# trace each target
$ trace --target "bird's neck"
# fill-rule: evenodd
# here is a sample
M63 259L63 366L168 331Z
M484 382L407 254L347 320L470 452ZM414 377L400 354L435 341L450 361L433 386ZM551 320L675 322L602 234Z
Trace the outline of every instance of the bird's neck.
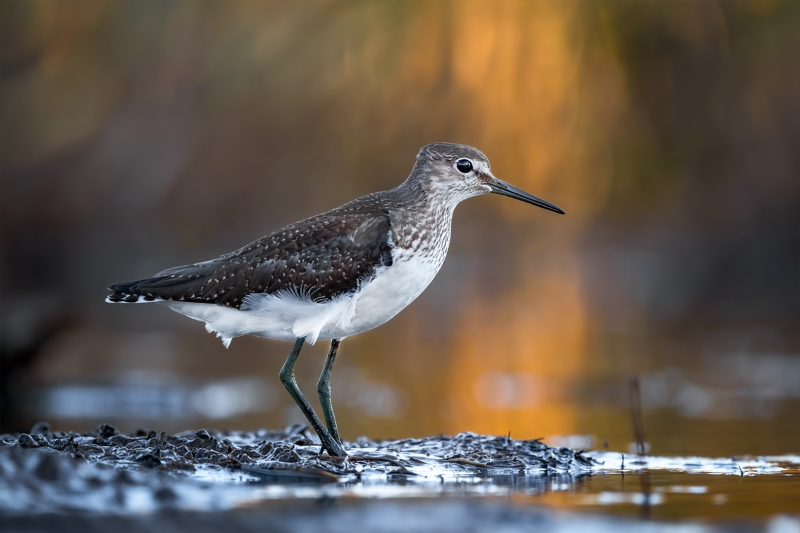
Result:
M420 183L413 180L408 180L401 185L388 192L395 201L390 209L392 222L394 245L418 252L427 252L446 253L450 239L452 218L455 207L454 203L443 201L436 194L426 190Z

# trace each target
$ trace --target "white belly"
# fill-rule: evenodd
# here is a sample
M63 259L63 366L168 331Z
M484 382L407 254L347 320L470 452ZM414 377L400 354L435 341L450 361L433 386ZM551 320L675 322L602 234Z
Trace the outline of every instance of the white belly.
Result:
M390 267L382 269L371 282L365 285L360 292L355 295L355 311L349 326L341 329L334 324L324 326L319 338L328 339L350 336L367 331L383 324L395 316L419 296L434 278L443 262L432 256L422 256L416 255L405 261L397 261Z
M339 339L367 331L383 324L392 318L419 296L434 278L444 260L444 253L432 255L419 254L408 257L397 256L392 266L380 269L373 280L365 284L360 291L323 303L316 302L306 296L290 293L268 294L252 294L246 297L240 309L209 304L169 301L159 302L191 318L205 322L207 331L217 333L227 348L232 338L245 335L252 335L290 341L301 338L312 344L319 339Z

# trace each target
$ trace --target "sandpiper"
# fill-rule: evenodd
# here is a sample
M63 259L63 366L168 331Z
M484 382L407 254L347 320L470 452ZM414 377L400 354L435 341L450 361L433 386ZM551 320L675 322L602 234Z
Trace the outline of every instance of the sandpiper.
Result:
M436 142L423 147L407 180L392 190L369 194L322 214L291 224L235 251L209 261L171 268L145 279L110 285L107 303L160 303L193 319L204 322L207 331L215 333L227 348L234 337L252 335L294 342L294 346L279 374L282 382L320 438L323 447L330 455L345 456L332 408L330 378L340 340L384 324L417 298L434 278L444 261L450 240L452 215L457 204L471 197L489 193L505 195L564 215L562 209L494 177L485 154L470 146ZM322 424L295 382L293 368L304 342L312 344L321 339L332 341L317 387L326 425Z

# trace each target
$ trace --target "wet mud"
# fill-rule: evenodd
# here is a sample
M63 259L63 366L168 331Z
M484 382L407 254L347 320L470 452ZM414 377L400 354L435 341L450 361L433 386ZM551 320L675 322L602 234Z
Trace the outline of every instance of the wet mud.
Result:
M363 437L345 444L348 458L333 457L321 452L319 441L304 425L295 425L281 431L221 432L204 429L172 435L143 430L126 436L105 423L91 433L50 432L46 424L39 424L29 433L0 436L0 489L9 497L1 499L0 510L15 512L52 512L82 510L110 513L149 512L165 508L205 506L220 508L236 506L237 490L209 491L207 485L228 481L243 489L241 482L271 484L365 483L371 485L414 482L413 477L429 483L440 483L461 477L548 476L587 474L599 463L579 451L548 446L537 440L521 440L464 433L455 436L385 441L373 441ZM215 493L215 501L202 496L198 492Z
M374 523L371 531L407 531L411 528L420 531L480 531L498 524L549 530L620 531L637 524L626 519L568 513L512 503L511 498L573 493L572 500L594 505L610 499L605 489L595 496L580 487L593 477L618 474L635 476L642 472L679 472L728 477L800 474L800 457L748 458L638 458L610 452L584 452L562 447L551 447L537 440L523 440L466 433L417 439L374 441L363 437L344 444L349 456L343 459L322 453L318 438L302 424L276 431L226 432L201 429L172 435L144 430L125 435L108 425L101 425L92 433L53 432L42 422L26 434L0 435L0 516L4 531L129 531L157 528L162 531L210 531L233 527L242 531L358 530L364 523ZM673 493L690 490L668 484L643 494L621 494L632 502L643 501L646 506L657 505ZM716 531L716 526L708 525L699 530Z

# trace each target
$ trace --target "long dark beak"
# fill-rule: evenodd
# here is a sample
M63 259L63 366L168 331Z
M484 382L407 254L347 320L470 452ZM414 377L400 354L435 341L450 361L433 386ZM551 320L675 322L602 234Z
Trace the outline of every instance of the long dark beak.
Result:
M493 181L489 183L491 192L506 196L546 209L561 214L566 214L562 209L555 205L525 192L497 178L493 178Z

